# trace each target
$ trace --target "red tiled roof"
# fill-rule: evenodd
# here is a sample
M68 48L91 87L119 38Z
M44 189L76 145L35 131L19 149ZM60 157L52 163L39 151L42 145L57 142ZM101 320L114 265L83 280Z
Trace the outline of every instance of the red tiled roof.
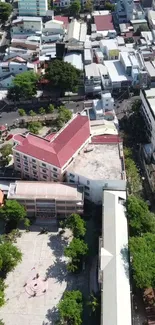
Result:
M29 133L29 134L23 138L24 137L17 135L13 138L19 142L21 138L21 143L14 148L18 151L31 156L40 160L58 167L62 168L67 162L76 152L90 136L90 130L88 117L79 115L77 115L61 132L57 134L56 138L54 138L50 141L35 135Z
M110 14L106 15L103 15L95 16L94 19L96 25L97 31L101 31L114 30L114 26L112 20L112 15Z
M92 143L95 144L119 144L117 143L122 142L121 138L117 135L100 135L92 137Z
M54 19L60 21L64 23L65 28L67 28L69 21L68 22L68 17L64 16L54 16Z

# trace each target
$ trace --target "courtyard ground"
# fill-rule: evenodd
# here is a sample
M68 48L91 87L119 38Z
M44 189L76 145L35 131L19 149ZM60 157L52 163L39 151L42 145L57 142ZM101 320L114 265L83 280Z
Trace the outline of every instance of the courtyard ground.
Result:
M68 275L66 269L66 260L64 256L64 250L71 238L71 234L67 230L63 236L58 234L58 232L50 232L47 234L39 235L39 228L34 228L33 231L27 232L23 232L22 237L17 239L17 245L21 250L23 254L22 262L18 265L14 271L9 274L6 280L6 303L0 310L0 319L3 319L5 325L54 325L57 318L57 311L56 307L62 297L65 290L79 289L83 292L88 290L88 278L85 271L78 275ZM24 284L34 277L38 272L40 279L47 279L47 288L46 292L38 296L33 297L27 293Z

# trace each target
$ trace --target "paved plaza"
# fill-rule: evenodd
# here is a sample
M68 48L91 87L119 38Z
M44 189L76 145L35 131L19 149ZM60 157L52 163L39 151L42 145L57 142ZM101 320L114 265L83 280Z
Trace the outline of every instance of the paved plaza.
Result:
M3 319L5 325L54 325L57 318L57 312L56 307L66 289L71 289L76 288L76 282L79 286L81 280L77 277L67 275L66 268L66 261L64 255L64 248L71 239L69 231L62 236L55 232L39 235L39 232L35 230L28 232L23 232L22 237L17 239L17 245L21 250L23 254L22 262L18 265L14 271L9 274L6 280L6 285L8 286L5 291L6 293L6 303L0 310L0 319ZM84 278L81 283L82 287L83 285Z

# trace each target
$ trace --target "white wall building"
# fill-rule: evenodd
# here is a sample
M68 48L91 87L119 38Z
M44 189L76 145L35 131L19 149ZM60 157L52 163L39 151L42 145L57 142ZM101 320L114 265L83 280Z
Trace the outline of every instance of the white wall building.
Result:
M142 111L146 125L147 130L147 134L148 138L152 145L153 149L154 152L155 148L155 90L154 88L150 88L152 89L140 91L140 97L142 101L141 111Z
M31 63L28 62L28 63L9 62L5 61L7 62L0 62L0 75L1 77L6 76L11 73L12 74L16 75L17 74L28 71L32 71L37 72L37 66L35 64Z
M46 0L18 0L18 7L19 15L22 16L45 16L48 9L48 1Z
M114 100L111 95L111 93L106 93L101 95L101 100L99 99L94 99L93 102L93 108L96 120L97 119L107 119L108 121L108 118L112 120L114 120L114 117L115 113L113 116L114 110ZM111 111L111 115L110 113L108 117L107 111L108 112Z

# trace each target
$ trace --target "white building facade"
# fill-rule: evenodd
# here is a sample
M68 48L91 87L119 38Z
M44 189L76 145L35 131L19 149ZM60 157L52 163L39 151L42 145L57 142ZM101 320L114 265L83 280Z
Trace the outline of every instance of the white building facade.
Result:
M18 7L19 15L22 16L45 16L48 9L48 1L46 0L18 0Z

